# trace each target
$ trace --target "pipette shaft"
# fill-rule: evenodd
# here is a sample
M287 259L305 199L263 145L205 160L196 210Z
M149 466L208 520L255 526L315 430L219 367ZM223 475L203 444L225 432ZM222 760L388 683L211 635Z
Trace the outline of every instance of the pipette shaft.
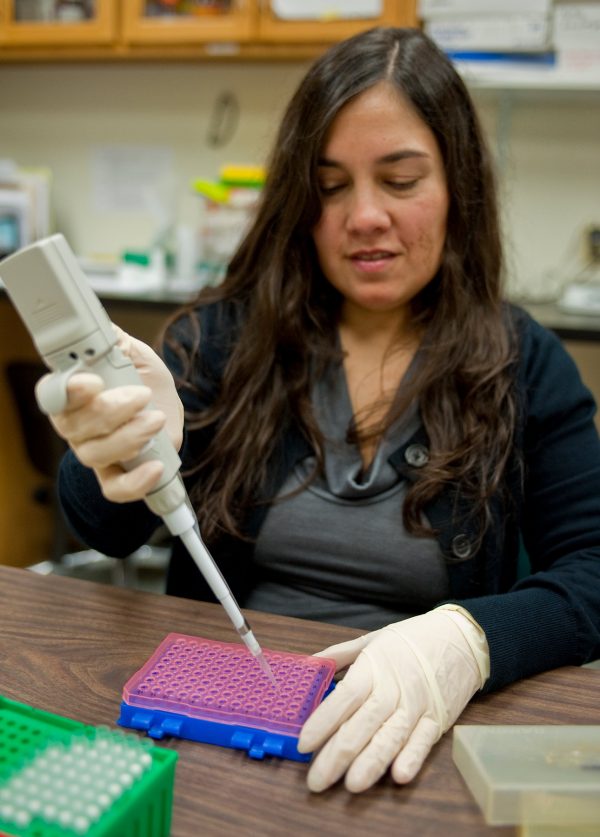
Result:
M217 598L224 608L240 638L250 652L257 660L261 668L276 689L277 684L271 669L259 644L246 619L240 609L230 589L195 528L190 528L180 534L181 539L196 564Z

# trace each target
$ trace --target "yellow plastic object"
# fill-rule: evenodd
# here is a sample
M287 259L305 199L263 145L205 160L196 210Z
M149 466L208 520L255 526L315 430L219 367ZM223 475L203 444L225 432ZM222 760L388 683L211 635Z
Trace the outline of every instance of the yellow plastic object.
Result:
M192 182L192 189L198 194L206 198L215 203L227 204L229 200L230 190L228 186L218 183L201 179L197 179Z
M219 173L220 182L227 186L241 186L259 188L263 186L266 178L266 170L263 166L249 165L240 165L228 164L222 166Z
M523 835L570 835L600 833L600 726L526 726L470 726L456 725L453 732L453 758L489 825L524 825Z

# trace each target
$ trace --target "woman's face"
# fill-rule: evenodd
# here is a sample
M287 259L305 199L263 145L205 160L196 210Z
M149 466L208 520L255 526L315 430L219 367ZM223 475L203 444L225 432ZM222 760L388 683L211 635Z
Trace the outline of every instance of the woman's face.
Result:
M398 314L401 319L407 317L409 303L434 277L440 264L446 233L446 221L449 201L444 166L434 135L408 102L388 83L382 82L358 96L342 109L332 124L321 152L318 173L322 207L321 215L312 232L321 268L329 281L345 298L344 313Z

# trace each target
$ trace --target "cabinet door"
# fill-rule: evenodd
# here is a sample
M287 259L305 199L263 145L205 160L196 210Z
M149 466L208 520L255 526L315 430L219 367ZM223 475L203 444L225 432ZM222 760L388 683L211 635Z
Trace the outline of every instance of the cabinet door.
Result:
M105 44L114 40L116 36L116 0L2 0L4 7L1 35L3 43L7 46L57 46Z
M340 40L375 26L383 25L410 26L417 26L416 0L260 0L259 29L260 40L274 42L301 42L326 43Z
M189 0L182 2L174 0L128 0L123 9L123 29L125 41L132 44L181 45L222 41L248 42L256 33L256 0Z

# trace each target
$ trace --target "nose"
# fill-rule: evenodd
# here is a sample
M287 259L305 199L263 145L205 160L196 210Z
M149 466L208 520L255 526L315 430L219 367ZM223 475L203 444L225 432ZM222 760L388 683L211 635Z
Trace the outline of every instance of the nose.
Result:
M356 186L349 196L349 204L347 208L346 224L348 231L357 234L367 234L384 230L390 226L391 220L386 204L385 195L370 186Z

